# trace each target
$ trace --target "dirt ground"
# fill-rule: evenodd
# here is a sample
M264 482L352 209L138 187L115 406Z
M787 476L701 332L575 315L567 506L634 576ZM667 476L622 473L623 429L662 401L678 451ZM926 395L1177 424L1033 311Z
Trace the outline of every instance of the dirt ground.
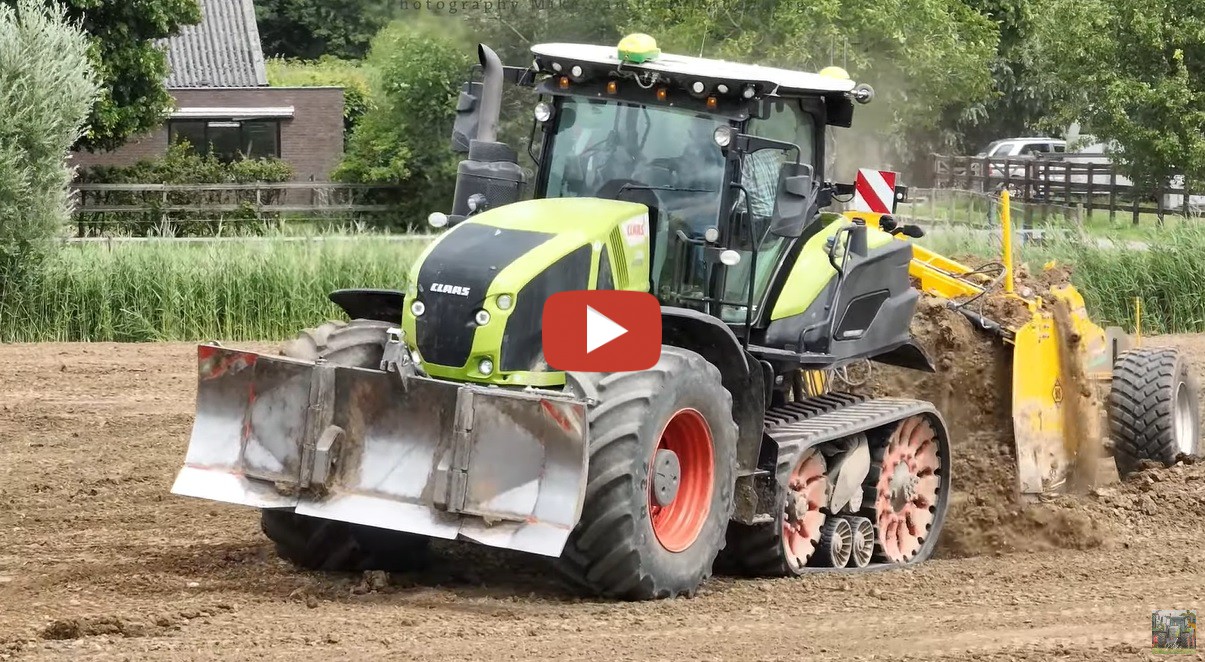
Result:
M581 600L549 580L548 564L538 558L455 544L440 545L438 566L424 576L363 577L299 572L276 558L260 532L255 511L170 495L169 489L183 458L192 421L195 369L193 344L0 345L0 659L364 659L382 657L407 660L822 660L869 659L894 661L1125 660L1149 659L1151 609L1201 608L1205 575L1201 549L1205 536L1205 465L1178 466L1100 489L1092 496L1043 504L1035 516L988 507L995 489L953 474L957 493L939 558L909 570L767 581L715 578L696 599L634 604ZM973 462L991 463L993 450L971 435L956 447L975 478ZM1194 354L1199 374L1205 376L1205 337L1166 337Z

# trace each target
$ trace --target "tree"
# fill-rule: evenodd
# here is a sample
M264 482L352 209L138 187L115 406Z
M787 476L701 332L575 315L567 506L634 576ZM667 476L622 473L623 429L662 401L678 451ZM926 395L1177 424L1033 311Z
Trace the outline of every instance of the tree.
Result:
M1038 131L1042 120L1049 114L1053 100L1050 91L1043 83L1043 70L1033 64L1041 43L1035 32L1036 18L1047 9L1032 0L962 0L967 6L986 17L998 26L999 46L989 65L994 88L990 97L980 101L956 105L947 109L943 125L953 136L960 151L976 150L1001 137L1024 135Z
M327 55L345 59L359 59L364 57L374 36L397 14L397 3L393 0L259 0L256 4L258 23L265 54L271 57L295 58L312 60Z
M164 86L168 70L165 52L154 41L177 34L181 26L195 24L202 18L197 0L64 0L67 18L80 23L90 38L90 57L102 85L100 95L91 112L86 130L76 147L92 151L112 149L121 145L129 138L152 130L160 124L172 101ZM15 0L2 0L9 6L16 4ZM47 4L57 4L57 0L47 0Z
M374 40L366 62L375 92L374 107L363 115L352 133L344 160L332 176L341 181L400 184L410 215L404 222L416 223L430 212L449 207L453 195L457 158L451 147L450 140L456 100L460 85L467 77L476 54L465 37L454 29L457 25L430 18L391 23Z
M1176 174L1184 174L1190 182L1205 183L1205 0L1050 0L1048 9L1042 13L1038 29L1042 45L1036 65L1046 71L1048 91L1057 102L1046 122L1047 127L1066 126L1078 120L1085 132L1104 142L1116 141L1115 161L1121 171L1146 193L1154 193Z
M48 253L55 235L61 230L68 217L67 185L71 175L65 157L80 133L99 88L90 63L88 37L68 19L60 6L48 7L39 0L19 0L15 3L0 5L0 303L5 302Z
M877 92L876 102L858 110L853 130L839 133L837 153L843 176L852 176L855 166L886 166L907 172L931 150L950 144L957 138L944 129L943 118L950 109L985 100L991 95L992 81L988 66L996 52L1000 34L991 21L959 0L828 0L824 2L720 0L706 3L684 3L673 0L629 0L625 32L640 30L656 35L662 49L813 71L834 64L845 67L855 80L871 84Z

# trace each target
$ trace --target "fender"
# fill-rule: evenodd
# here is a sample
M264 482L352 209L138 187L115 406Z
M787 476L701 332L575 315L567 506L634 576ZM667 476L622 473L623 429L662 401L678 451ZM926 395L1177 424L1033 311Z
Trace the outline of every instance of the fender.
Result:
M872 361L935 374L936 369L923 348L914 341L910 340L886 352L870 357Z
M733 396L733 417L738 426L736 508L734 518L745 519L752 517L757 501L754 489L753 474L756 470L762 444L766 398L766 381L761 364L746 352L731 329L715 317L696 311L679 307L661 306L663 343L695 351L720 369L723 385Z
M341 289L330 293L327 298L337 305L352 319L369 319L401 325L404 306L404 292L384 289Z

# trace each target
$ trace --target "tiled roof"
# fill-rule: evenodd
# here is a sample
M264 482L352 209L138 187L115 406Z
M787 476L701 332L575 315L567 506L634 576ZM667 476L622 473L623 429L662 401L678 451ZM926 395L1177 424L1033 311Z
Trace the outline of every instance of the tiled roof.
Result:
M202 19L200 23L183 27L178 35L165 41L170 72L166 81L167 88L228 87L250 87L267 85L266 69L252 0L200 0Z

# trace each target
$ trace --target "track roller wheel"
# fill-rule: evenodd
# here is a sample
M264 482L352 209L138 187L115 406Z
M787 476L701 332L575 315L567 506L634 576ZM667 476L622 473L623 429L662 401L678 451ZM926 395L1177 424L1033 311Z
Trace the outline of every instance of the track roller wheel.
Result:
M715 558L724 545L726 527L734 508L737 427L732 415L732 395L722 386L720 371L697 353L666 345L656 366L646 371L617 373L567 373L567 390L596 401L589 413L590 456L585 498L579 523L570 537L559 564L572 583L598 596L635 600L691 596L710 575Z
M300 515L286 509L262 509L261 514L261 530L275 544L278 555L306 570L355 571L373 570L402 571L421 567L427 560L429 538L395 531ZM358 319L350 322L331 321L312 329L307 329L283 346L280 353L288 357L309 360L323 359L335 364L378 369L387 337L386 330L395 325L374 320Z
M916 415L903 420L894 426L886 443L873 446L871 468L867 478L864 502L869 505L876 528L876 556L882 561L890 563L905 563L914 559L922 551L934 525L940 526L936 519L942 487L943 459L939 449L941 445L932 422L926 415Z
M1199 453L1200 422L1198 386L1186 359L1178 350L1170 348L1137 348L1122 353L1115 362L1108 404L1109 432L1114 443L1114 460L1119 473L1123 478L1138 470L1143 460L1151 460L1167 466L1173 466L1180 454L1194 455Z
M812 564L820 567L841 568L845 567L849 562L854 542L852 529L848 520L841 517L829 517L823 527L820 542L815 554L812 558Z
M875 543L875 535L874 526L870 519L863 517L848 517L852 535L851 566L857 568L866 567L871 562Z
M803 573L820 543L827 515L821 509L826 503L828 485L827 464L821 452L814 448L803 452L791 467L786 485L778 488L779 505L774 521L750 525L733 522L728 527L728 539L729 549L725 550L725 571L745 575L774 577L797 576Z

